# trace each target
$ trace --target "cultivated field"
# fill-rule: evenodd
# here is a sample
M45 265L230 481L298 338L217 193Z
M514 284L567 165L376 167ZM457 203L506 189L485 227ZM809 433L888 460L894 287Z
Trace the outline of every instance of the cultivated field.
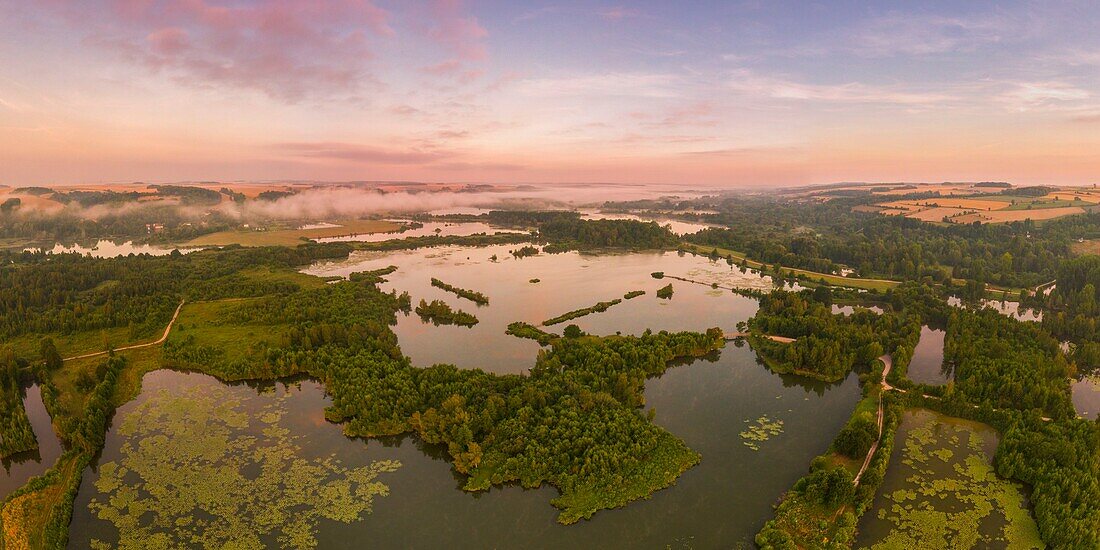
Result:
M855 206L852 211L878 213L882 215L901 216L933 223L1005 223L1028 220L1039 221L1084 213L1089 209L1100 204L1100 190L1088 189L1057 189L1040 196L1034 196L1024 193L1001 193L1006 189L996 188L968 188L972 191L982 189L982 193L968 193L969 196L957 196L961 186L938 186L926 185L873 193L877 195L890 195L937 192L943 196L916 199L887 201L872 205Z

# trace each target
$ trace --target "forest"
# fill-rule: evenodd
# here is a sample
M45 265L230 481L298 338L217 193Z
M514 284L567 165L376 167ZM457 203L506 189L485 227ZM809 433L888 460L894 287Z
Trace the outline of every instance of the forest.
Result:
M720 214L707 216L707 220L722 225L685 236L685 240L698 245L722 247L738 251L757 261L825 273L839 273L839 265L851 267L860 277L878 277L943 283L952 279L969 280L1014 288L1031 287L1053 280L1060 261L1071 258L1070 244L1079 236L1100 235L1100 213L1066 217L1037 224L1031 222L973 225L937 225L897 216L885 216L851 211L853 207L874 201L874 197L867 195L853 198L837 198L824 203L737 197L700 201L700 205L716 208Z
M867 310L860 310L851 315L833 314L827 302L815 298L812 289L797 293L777 290L761 298L758 313L746 323L753 348L767 365L778 372L798 374L826 381L841 381L854 369L868 369L877 358L898 345L905 333L911 326L903 316L892 314L879 315ZM767 337L776 336L793 339L793 342L779 342Z
M204 372L226 380L268 380L304 374L322 381L333 402L324 415L354 436L378 437L408 434L445 449L464 490L480 492L507 483L558 488L559 522L572 523L667 488L703 457L644 413L646 380L664 373L676 359L700 357L723 346L721 330L594 337L569 324L559 335L520 321L507 326L508 335L535 340L542 347L527 375L501 375L443 364L419 369L411 364L392 329L398 313L414 311L431 323L471 325L478 319L440 300L412 302L411 296L377 288L396 267L353 273L345 280L321 280L295 271L317 260L343 260L356 250L381 251L445 245L521 244L539 254L535 241L547 251L673 248L681 241L656 223L616 220L582 220L574 213L497 211L485 216L495 222L539 230L538 235L427 236L370 243L306 243L294 248L244 248L235 246L160 257L138 255L107 259L35 252L0 252L0 399L0 457L35 447L21 399L26 382L36 381L67 451L53 471L7 498L4 513L43 521L43 539L62 547L81 474L101 447L111 412L135 392L143 369L166 367ZM1099 364L1100 258L1069 256L1072 236L1100 230L1100 217L1090 214L1034 225L940 226L849 212L862 199L839 197L824 203L775 202L714 199L718 213L698 217L727 226L686 236L688 243L733 249L770 264L839 274L842 263L862 275L907 280L880 293L839 292L815 281L799 293L780 290L759 294L759 311L743 326L753 350L771 370L833 382L858 372L864 395L828 450L790 490L756 541L763 548L807 547L825 537L844 548L883 475L898 417L905 406L924 407L988 423L1002 434L994 461L998 474L1027 483L1043 540L1057 548L1100 548L1100 424L1075 418L1068 377ZM946 299L971 287L981 296L987 283L1025 288L1057 280L1050 294L1023 294L1045 313L1041 323L1022 322L973 304L949 305ZM944 355L954 374L953 382L940 386L918 385L907 379L907 367L924 323L946 328ZM182 302L181 318L151 364L109 353L73 374L61 356L155 340ZM0 217L0 231L40 236L55 232L85 236L139 228L110 228L110 216L92 222L55 220L54 226L23 215ZM887 380L899 390L882 394L887 419L880 448L858 487L848 464L863 457L876 439L873 411L883 370L877 357L890 353L895 365ZM641 290L545 321L556 325L644 294ZM488 303L488 296L432 278L433 286L479 304ZM840 296L848 303L872 303L885 309L881 315L859 307L849 315L834 314L830 306ZM212 196L168 189L200 204ZM74 202L114 201L114 197L72 196ZM47 500L57 503L46 512L31 504ZM1071 355L1061 352L1060 339L1073 342ZM671 297L671 283L655 294Z
M422 298L414 311L424 320L432 323L436 325L455 325L469 327L476 325L479 321L476 316L458 309L454 309L448 304L441 300L432 300L430 303Z

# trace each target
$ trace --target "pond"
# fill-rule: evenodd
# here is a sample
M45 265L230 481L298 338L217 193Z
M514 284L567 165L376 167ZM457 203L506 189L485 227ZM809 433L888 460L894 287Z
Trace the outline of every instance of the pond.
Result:
M131 241L117 242L106 240L100 240L88 247L79 244L65 245L57 242L52 249L45 249L47 253L57 254L66 253L78 253L84 255L88 255L99 258L110 258L135 254L148 254L154 256L165 256L177 250L185 254L201 248L160 247L146 244L135 244ZM37 252L42 248L26 248L25 251Z
M374 547L428 547L487 548L509 540L509 546L537 548L588 547L616 548L677 546L710 547L747 544L771 514L771 503L803 474L811 458L825 450L848 416L859 392L855 376L833 386L774 375L756 363L753 352L730 345L716 357L673 368L662 377L647 382L647 406L656 409L656 421L703 455L702 463L684 474L674 486L622 509L601 511L591 520L567 527L556 523L558 511L548 502L558 494L550 487L533 490L507 486L479 494L464 493L442 450L409 437L366 441L344 437L339 426L325 422L322 410L331 403L318 383L308 380L266 385L225 385L206 375L163 371L147 374L140 398L119 408L97 465L86 472L75 503L70 548L87 548L94 539L116 544L121 536L148 535L175 521L168 511L181 509L200 518L211 507L235 519L220 528L244 528L237 522L272 510L290 489L248 483L264 466L286 471L297 458L324 474L309 478L310 483L337 484L355 476L348 473L393 460L401 465L374 478L388 488L388 494L374 493L371 509L346 522L324 517L325 500L300 498L295 513L306 518L320 548L359 548L366 539ZM201 435L219 432L218 428L239 440L255 437L258 448L277 447L278 465L234 462L222 441L208 442ZM195 480L192 491L170 491L171 497L153 498L151 493L176 481L169 470L179 461L196 477L224 480L220 489ZM784 421L784 431L750 449L737 434L763 415ZM128 514L109 504L111 497L124 495L160 513L131 523ZM227 431L211 412L227 403L242 417ZM261 420L274 414L291 444L286 446L265 433L271 425ZM173 538L192 536L192 528L171 528ZM185 399L187 415L172 415L165 410L179 407ZM266 492L248 498L228 497L249 490ZM268 546L279 542L273 534L260 539ZM175 457L161 465L154 457L168 455ZM207 533L216 533L217 524L205 524ZM143 418L151 418L158 423L141 427ZM318 467L327 459L332 468Z
M500 228L481 222L417 222L405 219L386 220L405 224L420 223L421 227L403 231L370 233L346 235L334 237L328 237L313 239L317 242L379 242L388 240L427 236L466 236L482 233L486 234L501 233L522 233L522 231Z
M991 461L998 439L996 431L987 425L945 416L928 410L916 409L905 412L898 430L889 468L872 506L861 519L855 547L877 549L916 548L1042 548L1037 527L1029 511L1023 485L996 477Z
M1072 396L1072 401L1079 416L1090 420L1094 420L1100 417L1100 371L1086 374L1080 374L1071 382Z
M42 474L51 467L63 451L62 446L53 430L51 420L42 401L40 389L36 384L28 387L25 391L23 402L25 410L39 445L39 449L13 455L0 461L0 502L13 491L24 485L32 478Z
M344 437L340 426L325 422L323 412L330 400L319 383L309 380L263 385L224 385L205 375L160 371L147 375L139 398L121 407L112 423L101 459L86 474L76 500L70 547L85 548L95 539L114 544L124 537L174 525L169 510L196 510L196 499L219 514L198 513L208 533L254 530L253 521L214 525L212 516L269 518L289 488L262 486L265 492L243 499L249 506L231 505L208 483L191 482L197 495L158 491L175 478L148 460L163 448L186 458L197 449L210 451L213 461L187 460L184 465L199 478L224 479L223 485L246 493L263 467L230 457L255 453L226 453L224 440L280 449L276 468L289 468L300 458L319 486L345 485L366 468L387 491L370 491L371 511L342 502L337 519L322 514L325 504L307 494L293 493L302 527L323 548L394 547L484 548L501 546L540 548L585 547L710 547L751 546L752 537L772 514L771 504L806 472L810 459L826 450L860 397L855 376L834 385L777 375L758 363L751 349L730 344L715 355L678 366L647 382L645 396L657 422L702 455L702 463L682 474L675 485L621 509L600 511L590 520L566 527L557 523L558 510L549 505L558 492L551 487L529 490L509 485L478 494L465 493L443 450L408 437L366 441ZM742 288L771 288L770 279L704 258L667 252L598 256L571 253L514 258L506 246L479 248L447 247L387 253L358 253L345 262L315 264L306 271L320 275L340 275L397 264L383 288L411 292L415 299L442 299L482 319L473 329L425 324L415 315L401 316L395 329L404 352L418 365L447 362L504 373L522 373L533 365L538 344L504 334L506 324L520 319L533 323L638 289L648 293L572 322L594 334L639 333L646 329L701 330L714 326L731 329L756 312L756 301L704 284L652 279L653 271ZM487 294L491 302L485 308L429 285L430 278ZM136 520L110 503L122 494L157 512ZM781 428L758 440L745 436L762 417ZM163 417L184 428L142 427L143 419ZM229 405L229 413L213 414L196 406L205 401ZM671 300L657 300L654 290L672 281L675 290ZM194 528L170 527L174 535L195 542ZM258 535L264 544L281 544L278 532ZM213 443L202 438L209 433L229 434ZM228 425L216 419L227 415L235 420Z
M855 306L851 305L838 305L834 304L832 307L832 313L837 314L851 315L858 309L865 309L881 315L884 311L880 306L870 305L859 305Z
M907 373L908 378L918 383L929 384L943 384L952 379L953 375L949 368L945 366L943 357L944 349L945 331L941 329L934 329L926 325L921 328L920 340L915 348Z

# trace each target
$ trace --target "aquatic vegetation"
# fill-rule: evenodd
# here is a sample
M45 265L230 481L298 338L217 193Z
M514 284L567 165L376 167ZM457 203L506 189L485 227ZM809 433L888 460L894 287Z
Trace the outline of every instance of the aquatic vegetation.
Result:
M783 420L771 419L765 414L754 421L745 431L740 432L740 436L743 440L744 445L755 451L759 450L759 443L766 441L773 437L783 433Z
M451 308L448 304L440 300L434 300L429 303L422 299L415 310L422 320L429 321L436 325L456 325L470 327L478 324L479 320L472 314L456 309Z
M656 293L657 298L666 299L671 299L674 292L673 287L671 282L669 284L657 290Z
M89 506L98 517L111 523L120 531L118 543L94 542L97 547L143 548L179 544L197 547L262 548L276 542L281 547L308 548L316 546L315 532L321 519L352 523L371 511L375 497L387 496L389 488L376 478L401 467L396 461L382 461L358 468L348 468L332 457L304 459L301 440L280 423L286 411L282 398L265 407L254 419L241 408L242 402L226 388L194 388L181 393L159 392L124 417L118 431L126 439L121 448L122 459L102 464L95 486L99 493Z
M490 299L482 293L453 286L433 277L431 280L431 285L446 291L454 293L458 296L472 301L480 305L487 305Z
M527 245L511 252L513 256L518 259L539 254L539 249L536 247Z
M622 299L617 298L610 301L601 301L594 305L589 307L571 311L542 322L542 326L550 326L581 317L593 313L603 312L613 306L622 302Z
M997 476L983 446L991 435L991 429L982 434L980 425L960 422L925 411L910 412L905 423L915 423L906 436L900 464L896 466L894 488L884 494L874 518L889 525L889 532L871 545L871 549L914 548L972 548L993 545L1014 548L1043 548L1037 526L1028 511L1020 485Z
M528 323L522 322L513 322L508 325L506 333L513 336L535 340L542 346L550 345L554 339L559 337L555 334L544 331L543 330Z
M625 293L623 298L626 300L629 300L642 295L646 294L646 291L642 290L636 290Z

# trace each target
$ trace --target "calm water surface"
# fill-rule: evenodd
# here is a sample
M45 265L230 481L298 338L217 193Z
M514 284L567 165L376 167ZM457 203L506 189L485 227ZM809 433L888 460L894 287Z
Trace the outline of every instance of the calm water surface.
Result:
M57 254L64 253L77 253L99 258L110 258L135 254L148 254L154 256L165 256L177 250L185 254L200 248L180 248L172 247L168 248L145 244L135 244L131 241L119 242L114 242L107 240L100 240L93 245L85 246L79 244L65 245L58 243L51 249L46 249L47 253ZM25 251L39 251L39 248L29 248Z
M945 368L943 359L945 331L940 329L934 329L928 326L922 326L920 339L914 351L907 373L909 378L915 382L927 384L943 384L952 379L953 375L949 369Z
M606 213L588 210L582 210L582 219L593 220L610 219L643 221L644 222L655 221L662 226L669 226L672 232L677 235L684 235L698 232L709 227L717 227L712 225L703 223L693 222L663 217L651 217L625 213Z
M1100 372L1080 375L1071 382L1072 394L1072 400L1077 412L1080 417L1092 420L1097 419L1100 415Z
M387 240L436 235L441 236L465 236L483 233L487 234L500 233L520 233L521 231L500 228L481 222L422 222L422 227L399 232L383 232L348 235L313 239L318 242L379 242ZM414 220L394 219L389 221L401 223L413 223Z
M38 449L14 455L0 461L0 501L34 477L42 474L51 467L62 452L62 447L52 428L51 420L43 404L39 386L32 385L26 389L23 401L25 409L39 445Z
M506 336L507 324L522 320L535 325L560 314L617 298L632 290L645 290L647 294L619 304L602 313L592 314L546 329L558 333L571 322L589 333L604 335L616 333L639 334L646 330L703 330L714 326L732 332L737 322L751 317L758 307L754 300L708 286L712 282L728 287L770 289L771 279L702 257L665 252L612 255L546 254L517 259L510 253L520 245L472 248L468 247L445 247L388 253L354 253L347 261L318 263L305 271L320 276L344 275L396 265L399 271L385 277L384 290L409 291L414 301L441 299L454 307L473 313L481 320L475 327L438 326L421 321L417 315L400 316L395 331L405 353L419 366L443 363L501 373L519 373L532 366L539 346L534 341ZM483 307L430 285L432 276L457 287L483 292L491 301ZM655 270L708 283L698 284L651 277ZM675 294L671 300L656 299L655 290L672 282Z
M509 486L478 494L466 493L441 450L409 437L367 441L343 437L340 426L325 422L322 411L331 402L319 384L309 380L267 386L266 393L244 384L229 387L255 412L284 395L294 433L302 437L302 448L317 456L334 456L349 467L386 459L400 460L403 467L378 479L389 486L390 495L376 500L373 513L350 525L325 520L319 527L318 540L322 548L398 547L427 548L697 547L707 548L749 545L754 534L772 514L771 504L805 472L811 459L825 450L860 398L856 377L831 385L776 375L757 363L753 351L730 344L714 356L671 368L664 376L647 381L647 408L656 409L655 421L702 454L702 463L681 476L676 485L622 509L597 512L594 518L569 527L556 524L557 511L548 502L558 494L552 487L530 490ZM706 285L672 281L676 293L671 300L656 300L654 290L671 281L652 279L651 271L750 288L770 288L771 280L702 258L671 253L589 256L573 253L513 259L507 246L482 248L452 247L382 254L357 254L347 262L315 264L307 271L324 276L398 265L384 288L410 292L414 298L439 299L476 314L482 322L472 329L426 325L416 316L400 317L396 329L403 350L418 365L447 362L504 373L525 372L540 348L536 343L503 334L507 323L521 319L532 323L640 288L648 294L574 321L589 333L639 333L645 329L702 330L712 326L731 328L757 311L755 301ZM84 549L92 539L115 540L114 525L95 518L89 510L98 474L95 467L88 470L75 504L71 546ZM208 376L160 371L147 375L141 397L119 409L120 418L161 388L178 392L192 384L220 384ZM763 415L784 421L784 432L750 449L738 434ZM491 303L484 308L430 286L430 277L487 294ZM124 438L112 426L100 462L118 460Z

